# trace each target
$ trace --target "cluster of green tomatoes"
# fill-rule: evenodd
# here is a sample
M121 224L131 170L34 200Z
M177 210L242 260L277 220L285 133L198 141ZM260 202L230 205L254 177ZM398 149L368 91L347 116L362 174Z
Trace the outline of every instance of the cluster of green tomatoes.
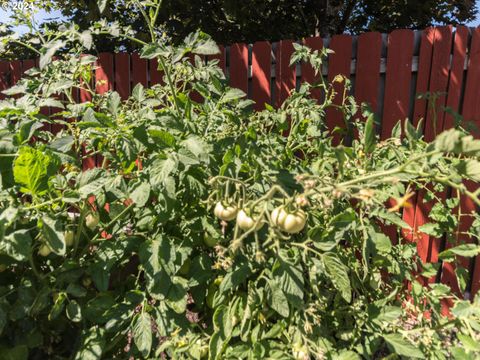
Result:
M85 216L85 226L91 230L93 230L98 226L99 222L99 215L95 212L91 212ZM70 247L74 245L75 237L75 233L72 229L67 229L64 233L64 240L66 247ZM50 246L46 243L43 243L38 250L38 255L45 257L51 254L52 250Z
M272 225L284 232L290 234L294 234L298 233L304 229L306 222L306 213L299 208L291 210L288 206L284 205L279 206L273 209L270 214L259 214L245 207L240 209L236 204L226 204L219 200L214 207L214 215L221 220L226 221L231 221L235 219L239 228L245 231L259 231L268 221L267 215L270 219Z

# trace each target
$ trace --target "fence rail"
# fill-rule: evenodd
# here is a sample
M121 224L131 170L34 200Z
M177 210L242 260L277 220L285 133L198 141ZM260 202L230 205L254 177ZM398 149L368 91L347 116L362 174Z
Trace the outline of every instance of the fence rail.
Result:
M387 138L396 122L408 117L415 126L424 118L424 135L427 140L433 140L435 129L441 131L454 125L454 117L446 108L459 113L466 119L480 126L480 28L442 26L428 28L422 31L396 30L388 34L372 32L357 36L336 35L328 39L316 37L304 39L303 43L314 49L320 49L325 46L333 50L322 69L322 74L330 81L339 73L352 80L352 93L358 101L368 103L381 119L381 125L378 131L381 139ZM299 86L301 81L315 81L313 70L308 64L289 66L289 60L293 50L293 40L284 40L273 44L264 41L251 44L238 43L222 48L221 54L204 60L217 59L230 84L243 90L256 102L255 109L262 110L265 102L279 107L291 90ZM137 82L147 86L161 82L161 75L157 70L156 62L142 59L137 54L115 53L99 53L98 66L95 72L96 90L100 92L115 90L126 99ZM439 239L417 232L418 228L427 222L433 203L423 201L424 193L419 190L412 207L404 210L403 218L415 230L402 236L408 240L416 242L421 259L425 262L439 262L438 253L451 246L444 237ZM36 65L34 60L18 60L10 62L0 61L0 91L18 82L23 72ZM480 289L480 256L473 260L459 259L460 263L469 270L470 278L464 297L469 298ZM435 278L428 280L448 284L459 294L454 264L443 263ZM342 126L342 115L334 110L328 110L326 120L328 127ZM462 234L471 224L469 217L465 217L460 224L456 242L470 242L470 238ZM460 205L463 212L478 211L473 202L463 196ZM415 95L427 92L440 93L435 104L428 104L427 100ZM336 83L337 94L342 94L342 84ZM473 191L479 185L468 182L467 186ZM446 192L437 195L444 200L450 195ZM78 98L86 101L87 94L79 93ZM342 99L338 95L334 101L340 103Z

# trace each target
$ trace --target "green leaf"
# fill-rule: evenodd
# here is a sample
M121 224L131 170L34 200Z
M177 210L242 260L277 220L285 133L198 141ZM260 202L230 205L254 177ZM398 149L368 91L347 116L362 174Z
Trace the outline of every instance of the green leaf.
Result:
M456 266L455 273L458 285L461 292L465 292L468 282L470 278L470 275L468 270L460 266Z
M472 159L466 159L464 160L460 160L455 166L458 171L459 174L470 179L474 181L480 181L480 162L476 160Z
M96 327L92 327L84 332L82 337L82 341L79 349L75 355L74 360L98 360L102 359L102 354L105 347L104 330L100 328Z
M391 137L400 139L401 137L401 130L402 132L401 125L401 121L397 121L397 122L393 128L392 129Z
M65 153L70 151L71 150L74 143L74 139L72 136L68 135L60 138L58 138L52 141L49 145L49 147L56 151Z
M29 352L27 346L23 345L19 345L21 346L17 346L10 348L5 347L1 346L0 349L0 359L5 360L27 360Z
M457 300L451 310L452 314L457 317L461 318L466 319L470 318L474 316L480 317L480 309L469 301L459 300Z
M41 53L39 61L39 65L40 69L42 69L51 62L51 60L55 53L60 49L65 46L66 42L59 40L57 40L52 42L48 43L41 49Z
M38 104L39 107L52 107L57 108L64 109L64 106L62 102L56 99L52 98L47 98L45 99L41 99Z
M417 131L410 121L407 118L405 121L405 134L411 144L412 143L416 142L419 138L419 134L417 132Z
M175 138L172 134L167 131L160 129L152 128L148 130L149 135L152 137L155 142L157 146L159 146L163 148L167 147L174 147L176 143L176 139Z
M159 158L155 159L150 168L150 182L153 187L157 187L164 184L165 181L170 174L176 170L177 166L177 162L172 156L167 158Z
M96 195L102 191L107 182L111 180L110 178L106 177L102 177L97 179L96 179L91 182L84 185L79 188L78 191L79 194L82 199L86 199L87 198L91 195Z
M136 186L134 190L131 192L130 197L137 207L143 207L147 202L150 196L151 189L150 184L146 182L143 182L139 184L141 185Z
M100 14L103 14L104 11L108 2L108 0L98 0L97 3L97 4Z
M384 220L388 223L394 224L403 229L411 229L411 226L407 223L399 216L393 212L389 212L383 209L380 209L382 210L372 212L372 215L378 216Z
M81 285L73 283L71 283L67 286L66 291L67 293L75 297L83 297L87 295L87 290L83 287Z
M442 252L438 255L439 259L445 260L447 259L451 259L456 255L466 257L473 257L479 254L480 254L480 245L475 244L471 243L472 244L464 244L451 248L448 249Z
M377 318L376 316L376 321L381 322L391 323L402 316L402 310L400 307L394 306L383 306L385 307L381 307L380 313Z
M423 267L422 276L429 278L436 275L438 273L439 265L439 264L430 263L426 263L421 266Z
M165 51L165 49L159 44L153 43L149 43L151 44L146 44L142 49L140 55L142 58L149 59L153 59L159 56L164 55L168 55Z
M229 88L222 97L221 101L225 103L233 100L237 100L246 96L246 95L242 90L235 88Z
M61 256L65 255L66 247L62 225L61 221L53 219L47 215L44 215L41 222L41 230L44 237L47 243L53 252Z
M435 140L435 149L444 152L449 152L460 155L478 156L480 153L480 140L476 140L470 135L467 136L460 131L452 128L441 133Z
M137 317L135 323L133 327L133 336L135 344L141 353L143 357L148 358L151 349L152 343L152 339L151 318L149 314L145 312L141 312Z
M224 293L231 289L235 290L240 284L244 283L252 271L246 262L235 265L232 270L232 271L226 274L219 287L219 292Z
M350 280L348 274L348 269L335 254L331 253L325 253L322 258L325 268L333 284L340 292L345 301L350 302L352 295Z
M382 233L377 233L372 228L369 233L371 239L375 246L376 250L380 253L388 254L391 251L392 247L391 241L389 237Z
M476 360L476 358L475 354L471 353L466 353L468 352L464 349L460 347L454 347L450 349L450 351L453 357L453 359L458 360Z
M31 246L32 240L30 234L28 230L18 230L4 237L0 242L0 253L7 255L14 259L18 261L27 261L31 253ZM2 225L0 222L0 226Z
M460 340L464 347L466 351L472 351L476 352L480 351L480 342L467 335L458 332L457 337Z
M210 257L205 254L200 254L192 260L191 266L189 274L189 286L192 287L197 286L201 284L205 284L211 277L212 273L212 260L211 262Z
M367 154L372 152L375 148L376 139L375 132L375 115L374 113L370 113L367 119L365 126L364 146L364 150Z
M3 330L7 323L7 314L1 306L0 309L0 336L3 332Z
M219 54L220 50L216 43L212 39L208 38L200 42L192 51L193 53L201 55L212 55Z
M171 285L168 291L167 298L167 303L169 307L173 309L176 313L181 314L185 312L187 304L187 298L188 296L186 287L188 282L187 280L177 276L173 277Z
M50 312L48 316L48 320L53 320L57 318L62 312L64 308L67 297L66 297L65 293L61 292L62 293L59 293L52 308L51 308Z
M209 155L212 150L212 146L199 137L194 135L190 135L186 140L182 141L181 145L193 155L197 158L202 161L208 161Z
M137 83L139 84L136 84L132 91L132 97L139 102L142 102L144 99L145 101L145 90L142 84L141 83Z
M91 32L88 30L84 30L81 34L80 32L79 39L80 43L88 50L90 50L92 45L92 41L93 41ZM102 10L99 12L103 12Z
M17 183L21 185L21 191L27 193L34 195L41 195L46 193L48 189L48 181L57 171L60 165L58 158L53 155L50 151L46 150L41 151L27 146L19 148L19 154L14 163L14 178Z
M216 332L210 337L208 360L217 360L221 354L223 350L224 341L225 341L222 333L220 332Z
M73 322L80 322L82 319L82 314L80 305L74 300L71 300L67 306L66 310L66 314L69 319Z
M406 340L399 334L387 334L382 336L387 343L393 350L397 354L402 356L406 356L408 358L424 358L422 352L415 346Z
M419 231L432 236L437 237L441 237L443 233L443 231L438 223L426 223L418 228Z
M30 120L32 121L22 121L21 125L17 132L13 135L13 142L18 145L22 145L28 143L37 130L42 128L44 124L40 121L34 120Z
M280 287L280 285L275 281L269 280L268 283L270 291L269 301L269 305L283 317L288 318L289 312L288 300L286 296Z
M299 308L303 306L304 302L303 298L304 296L304 281L302 269L300 265L295 265L282 257L273 264L272 272L273 280L279 284L281 289L287 298L289 303L295 307Z
M356 353L352 351L346 350L342 350L338 355L334 355L332 359L333 360L360 360L362 359L359 354Z

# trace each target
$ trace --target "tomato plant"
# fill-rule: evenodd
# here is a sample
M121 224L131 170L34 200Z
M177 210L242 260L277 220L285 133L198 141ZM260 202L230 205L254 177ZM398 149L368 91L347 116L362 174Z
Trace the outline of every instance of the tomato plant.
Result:
M174 47L153 28L160 4L156 2L136 2L150 29L151 42L138 41L130 31L105 22L93 24L90 31L79 33L74 25L57 32L47 29L24 45L38 49L41 67L28 70L25 78L3 93L8 97L0 102L0 353L3 358L110 359L114 358L237 359L365 359L390 357L475 359L479 355L480 299L462 300L445 285L422 281L437 274L437 264L420 265L415 244L403 239L400 232L411 230L400 214L414 191L420 189L437 201L430 214L430 222L420 230L434 236L444 236L454 244L456 227L463 216L472 216L471 243L450 247L439 255L442 261L456 263L459 285L465 290L465 271L457 257L478 255L479 215L458 212L459 196L466 196L480 206L479 191L471 192L462 180L480 180L480 144L461 125L440 134L432 143L424 141L420 126L398 122L390 138L380 142L375 134L375 117L348 96L340 107L348 130L338 145L324 123L326 109L333 107L334 86L320 78L317 84L301 84L278 110L266 105L265 111L253 112L244 92L230 87L215 61L206 62L199 56L215 54L219 49L207 35L196 32ZM88 54L96 35L125 37L139 43L143 59L156 59L164 81L147 89L137 84L127 100L114 91L97 94L91 76L97 58ZM297 45L291 62L309 62L318 73L325 53ZM399 237L395 243L382 232L385 225L396 226ZM102 166L83 170L84 161L97 155ZM444 299L453 302L450 317L440 314ZM453 195L444 202L435 194L448 189ZM310 95L314 88L325 94L320 103ZM75 102L79 90L92 100ZM344 82L348 90L349 80L338 76L333 82ZM192 101L193 90L202 100ZM60 131L49 131L52 124Z

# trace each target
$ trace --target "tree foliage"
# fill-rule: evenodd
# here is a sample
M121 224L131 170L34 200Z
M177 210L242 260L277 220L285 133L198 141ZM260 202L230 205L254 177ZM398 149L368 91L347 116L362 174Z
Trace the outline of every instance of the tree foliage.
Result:
M461 24L473 20L477 13L475 0L451 0L447 1L433 0L422 1L412 0L345 0L305 0L301 1L279 0L207 0L203 1L191 0L163 0L155 24L157 30L173 41L178 43L190 33L199 29L211 35L216 42L225 45L237 42L246 42L251 43L262 40L298 39L316 35L325 36L347 32L355 34L367 31L389 32L397 28L422 29L430 25L445 24ZM104 18L111 22L117 22L122 26L129 26L135 31L138 38L145 40L148 36L148 31L136 4L140 0L109 0L101 1L101 12L96 0L51 0L39 2L35 0L28 0L48 9L59 8L66 18L79 25L81 30L87 29L92 22ZM135 43L125 39L114 41L105 37L99 37L96 42L98 51L107 51L138 48ZM49 26L59 26L54 21ZM17 51L12 49L11 55Z

